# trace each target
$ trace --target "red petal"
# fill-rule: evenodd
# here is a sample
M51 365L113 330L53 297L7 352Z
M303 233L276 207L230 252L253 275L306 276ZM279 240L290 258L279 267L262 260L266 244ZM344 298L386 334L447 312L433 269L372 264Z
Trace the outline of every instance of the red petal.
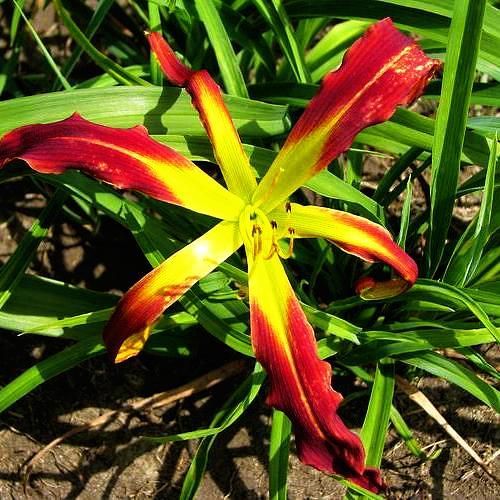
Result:
M31 125L21 127L5 135L0 141L0 169L13 159L25 160L31 168L39 172L56 174L72 168L82 170L96 178L110 183L119 188L134 189L160 200L180 205L193 210L220 218L236 219L242 207L242 201L229 192L190 161L172 149L156 142L148 136L146 129L140 126L129 129L117 129L92 123L75 114L69 118L55 123Z
M299 458L303 462L325 472L339 474L372 491L380 491L384 486L379 470L366 468L364 451L360 438L346 427L336 412L343 398L331 388L331 366L318 358L314 334L292 290L278 257L274 255L268 261L259 256L249 269L249 280L251 315L251 334L256 357L265 369L269 377L270 389L268 403L284 412L292 422Z
M358 133L366 127L389 119L398 105L408 104L418 96L440 63L427 57L413 41L395 29L390 19L384 19L371 27L348 51L340 68L326 76L319 91L310 103L288 137L282 149L260 184L253 198L253 202L265 210L270 210L286 199L289 195L349 147Z

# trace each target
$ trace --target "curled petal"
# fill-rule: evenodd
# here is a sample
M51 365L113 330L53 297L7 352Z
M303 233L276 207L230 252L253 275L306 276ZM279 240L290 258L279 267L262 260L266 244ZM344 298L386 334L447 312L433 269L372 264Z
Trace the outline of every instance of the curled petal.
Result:
M370 262L383 262L390 265L401 277L384 282L377 282L372 278L364 278L356 284L356 290L364 299L381 299L391 297L399 294L411 287L418 277L418 269L414 260L395 243L391 235L385 228L366 219L341 211L315 206L303 206L294 203L287 205L288 210L277 209L268 215L275 221L280 235L285 236L289 233L289 228L293 228L294 236L300 238L313 238L318 237L328 239L345 251Z
M239 248L242 244L237 225L231 222L223 221L202 236L173 255L139 281L123 296L105 328L103 337L111 358L116 362L121 362L139 353L149 336L153 326L165 309L171 305L198 281L210 272Z
M11 131L0 139L0 169L13 159L24 160L33 169L39 172L57 174L69 169L80 169L96 178L110 183L119 188L134 189L157 199L186 207L195 211L224 219L236 219L244 203L190 161L172 149L151 139L144 127L139 126L128 129L118 129L91 123L75 113L71 118L49 124L28 125Z
M292 130L280 152L254 194L253 202L267 212L283 201L294 191L349 147L358 133L366 127L389 119L398 105L408 104L421 94L425 85L439 65L437 61L428 58L413 41L395 29L390 19L384 19L371 27L348 51L340 68L326 76L320 89Z
M301 461L325 472L339 474L360 485L375 492L382 490L384 486L378 469L366 468L364 450L359 437L347 428L336 412L343 397L331 388L331 366L318 358L314 334L294 294L278 256L274 255L268 259L259 256L250 264L249 279L252 342L256 357L264 367L269 377L270 389L267 403L287 414L292 422L298 454Z
M172 84L186 88L192 98L193 104L197 110L214 149L214 154L229 189L240 197L248 201L256 186L256 181L247 156L242 147L241 141L226 107L219 88L206 70L192 71L179 61L166 41L162 38L161 34L156 32L147 35L152 50L156 56L166 77Z

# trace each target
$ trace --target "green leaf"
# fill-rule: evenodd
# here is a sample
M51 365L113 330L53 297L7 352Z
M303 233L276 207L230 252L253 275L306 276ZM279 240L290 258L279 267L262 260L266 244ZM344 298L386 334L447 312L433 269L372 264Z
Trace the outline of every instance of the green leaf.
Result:
M76 111L88 119L104 125L119 127L130 127L139 124L144 124L151 134L164 135L168 130L168 134L207 137L187 93L176 88L168 87L163 88L130 86L105 89L85 89L51 93L13 99L0 102L0 135L17 127L37 123L47 123L66 118ZM289 120L286 107L258 102L236 97L225 96L225 101L237 128L243 136L256 137L263 137L282 134L289 128Z
M496 106L497 108L500 104L500 84L497 82L481 83L483 82L474 82L470 100L471 105L475 104L491 106ZM439 80L432 80L427 86L424 92L424 96L431 99L436 100L441 98L442 82Z
M228 94L243 97L248 97L248 94L243 76L240 70L237 59L225 28L218 11L214 4L213 0L194 0L195 5L199 16L207 31L210 42L214 50L224 83L226 89Z
M341 357L343 363L350 366L368 364L385 357L394 357L404 354L422 352L440 348L453 348L484 344L493 342L496 338L486 329L468 329L450 328L444 329L436 328L431 330L414 330L400 331L396 338L393 332L381 331L366 331L361 337L364 341L360 347L354 348L349 352ZM500 333L500 327L496 330Z
M91 40L101 25L113 4L114 4L115 0L99 0L86 29L85 34L89 41ZM74 48L70 56L63 66L61 71L67 79L71 74L82 54L84 49L80 46ZM54 85L53 90L60 90L61 86L56 82ZM116 80L112 79L115 83Z
M54 0L54 4L59 15L62 21L74 39L80 46L91 58L95 63L120 83L127 85L133 84L147 86L151 85L150 83L129 73L122 67L113 61L94 47L90 41L74 22L68 12L63 6L60 0Z
M420 291L425 290L431 293L449 297L453 300L457 300L463 303L481 322L484 325L497 341L500 341L500 334L492 323L481 305L477 303L469 293L459 288L443 283L433 282L430 280L425 280L421 279L418 283L417 287L414 291Z
M490 236L498 227L496 224L492 223L492 214L495 213L494 202L495 179L497 162L497 141L496 138L491 144L490 160L487 168L484 191L480 209L473 223L470 224L458 241L445 271L444 280L449 283L459 286L464 286L471 279L479 265L484 248Z
M306 66L303 53L300 48L295 37L294 31L282 2L281 0L253 0L254 4L262 16L273 31L277 40L280 45L287 60L291 67L295 77L298 82L305 83L310 82L311 78Z
M287 481L291 431L292 429L291 422L283 412L274 409L272 413L272 421L270 442L269 449L269 496L270 500L287 500Z
M350 20L335 25L329 30L307 54L305 59L313 82L318 82L329 72L335 69L340 65L345 52L354 42L358 38L365 32L369 25L369 23L354 20Z
M423 151L422 149L413 147L407 150L387 171L379 182L374 194L373 197L376 201L380 202L385 199L394 183L398 180L405 170L407 170L417 158L421 155Z
M435 353L428 352L415 355L410 354L400 356L399 359L404 362L422 369L438 377L443 378L465 390L494 409L496 412L500 412L500 393L469 370L458 363Z
M243 382L219 411L215 416L211 423L211 428L227 426L234 422L244 411L256 397L265 379L265 374L260 365L256 363L253 373ZM207 466L209 453L217 435L203 438L199 445L191 464L185 477L179 499L182 500L188 500L194 498Z
M413 437L413 433L404 420L402 416L398 410L393 406L391 407L390 418L392 423L395 429L399 435L403 440L411 453L418 458L423 459L427 458L426 454L419 445L415 438Z
M153 32L159 31L160 32L162 31L161 26L161 18L159 5L153 1L148 1L148 7L149 29ZM150 58L150 69L151 79L153 84L161 86L163 78L161 69L155 55L151 51Z
M406 237L407 237L411 211L412 197L412 189L413 185L410 177L407 182L406 194L403 206L401 217L401 224L397 242L399 246L401 246L404 250L406 243Z
M378 468L381 463L385 441L387 435L395 384L394 371L394 361L387 359L378 362L372 387L368 408L360 435L362 441L366 452L366 464Z
M443 45L447 44L450 37L450 21L453 11L453 4L448 3L446 15L434 13L428 9L421 10L410 7L406 0L399 0L397 5L384 0L337 0L333 2L329 0L316 0L312 3L308 0L287 0L286 5L288 15L293 19L324 17L366 21L374 21L388 17L392 18L396 25L401 29L417 34L421 37L436 41ZM481 36L480 59L481 66L498 79L500 75L498 68L500 64L500 55L498 51L498 46L500 41L498 9L490 6L487 10L486 23L488 27ZM433 0L428 0L429 3L437 3Z
M48 380L76 366L86 360L104 353L105 349L98 335L93 335L36 364L4 387L0 391L0 413L5 410L21 398L32 391L38 386Z
M21 18L22 10L25 4L25 0L18 0L15 8L12 14L12 17L10 25L10 45L13 46L18 32L19 23Z
M228 5L220 2L217 6L222 21L228 33L229 39L237 43L253 54L264 67L268 75L272 76L275 72L275 58L267 42L264 37L255 36L255 28L245 15L241 14L233 9Z
M24 13L22 9L23 1L20 5L16 0L12 0L19 15L23 18L27 25L36 43L42 52L44 57L54 72L64 88L68 91L71 87L71 86L63 75L55 62L49 52L44 45L42 41L33 27L29 20Z
M433 146L433 161L431 187L431 203L430 224L426 256L429 274L434 275L441 259L452 215L459 171L462 147L464 143L467 116L475 70L486 0L455 0L454 9L446 55L442 92L437 114Z

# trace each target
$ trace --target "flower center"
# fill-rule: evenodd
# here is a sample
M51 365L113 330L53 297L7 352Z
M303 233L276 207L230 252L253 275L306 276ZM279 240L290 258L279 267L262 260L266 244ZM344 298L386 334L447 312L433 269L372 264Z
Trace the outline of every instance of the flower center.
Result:
M247 252L254 260L259 256L265 259L269 259L276 253L284 258L290 257L293 251L294 230L288 227L285 234L290 238L290 246L288 252L283 252L278 244L278 240L284 236L283 231L278 228L276 221L270 220L262 210L252 205L247 205L243 210L240 216L239 223L240 230L245 246Z

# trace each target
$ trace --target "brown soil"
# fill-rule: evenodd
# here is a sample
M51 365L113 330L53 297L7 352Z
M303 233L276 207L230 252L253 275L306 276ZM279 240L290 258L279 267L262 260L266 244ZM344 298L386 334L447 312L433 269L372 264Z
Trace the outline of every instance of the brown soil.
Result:
M154 435L191 430L206 425L223 400L237 384L238 380L229 380L207 393L182 401L170 408L128 418L123 416L103 430L93 431L76 436L56 448L35 465L28 483L24 486L20 473L21 466L49 441L78 425L89 421L111 408L117 408L126 401L188 381L208 369L197 365L194 370L191 362L167 361L144 356L119 367L110 366L104 359L89 361L69 373L47 383L15 405L0 418L0 498L77 498L81 499L110 498L177 499L185 472L196 447L194 442L155 446L140 438L141 435ZM441 448L441 453L436 459L422 462L410 455L399 437L391 431L383 463L385 477L390 487L388 498L466 498L495 499L500 492L497 485L431 420L403 395L397 395L398 404L421 444L429 452ZM212 452L207 473L198 495L202 499L243 498L254 499L267 498L267 451L269 432L269 412L260 397L238 424L221 435ZM436 379L422 378L419 386L438 406L442 413L483 459L492 458L499 436L496 415L458 389ZM37 338L16 338L5 333L0 337L2 368L1 381L6 382L32 364L43 353L43 357L63 347ZM336 482L324 474L301 465L293 455L290 466L289 499L342 498L343 490ZM355 427L361 422L348 419L357 408L348 407L343 410L349 424Z

